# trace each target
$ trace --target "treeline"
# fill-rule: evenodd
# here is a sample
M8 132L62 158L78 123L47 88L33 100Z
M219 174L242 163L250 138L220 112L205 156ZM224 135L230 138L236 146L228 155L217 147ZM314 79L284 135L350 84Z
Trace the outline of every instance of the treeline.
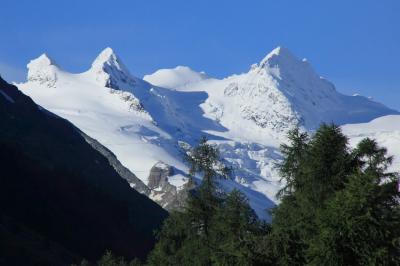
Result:
M223 166L216 148L203 139L188 157L192 175L199 174L203 176L202 184L189 197L186 208L182 211L173 212L165 221L161 231L157 234L158 242L148 258L147 265L400 265L400 215L398 181L398 174L387 172L392 160L385 148L379 147L373 139L363 139L354 150L349 147L347 138L337 126L324 124L311 136L296 129L289 133L289 145L282 145L283 162L278 166L285 185L278 193L280 204L271 211L272 223L267 224L257 219L246 198L241 192L234 190L228 194L221 193L216 185L216 178L229 178L229 170ZM98 264L103 266L114 265L140 265L139 261L128 263L107 253Z

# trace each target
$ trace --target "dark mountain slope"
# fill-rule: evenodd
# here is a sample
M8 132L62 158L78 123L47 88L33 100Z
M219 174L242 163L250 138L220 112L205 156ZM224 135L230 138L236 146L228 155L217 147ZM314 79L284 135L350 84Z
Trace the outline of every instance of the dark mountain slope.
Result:
M81 258L96 259L107 249L127 258L137 257L144 258L154 243L153 230L159 226L167 214L163 209L143 195L130 188L127 182L120 177L106 159L89 145L73 125L36 105L30 98L24 95L14 86L8 84L0 78L0 238L0 264L31 265L31 264L52 265L68 264Z

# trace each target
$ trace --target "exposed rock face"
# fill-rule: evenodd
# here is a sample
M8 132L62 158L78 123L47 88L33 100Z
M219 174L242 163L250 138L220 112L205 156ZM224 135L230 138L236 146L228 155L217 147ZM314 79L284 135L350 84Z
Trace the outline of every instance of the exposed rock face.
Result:
M145 194L143 195L150 196L150 189L137 177L132 172L122 165L116 157L112 152L102 145L96 140L90 137L82 132L80 133L84 138L92 147L103 155L107 159L110 164L123 179L127 180L131 187L140 193Z
M156 163L152 168L149 175L147 186L134 174L121 164L113 153L94 139L81 132L80 133L89 144L106 158L110 164L123 179L127 180L131 187L137 191L147 196L165 209L169 211L184 207L189 191L195 188L195 184L189 181L181 187L178 188L169 182L169 177L174 175L174 168L162 162Z
M174 175L174 168L162 162L156 163L152 168L149 175L147 186L135 175L120 163L114 154L96 140L88 136L82 132L79 132L89 144L106 158L110 164L123 179L127 180L131 187L137 191L147 196L165 209L169 211L176 209L181 209L184 205L190 190L195 188L195 184L191 182L188 182L179 188L171 184L168 179L170 176Z
M182 187L178 188L170 183L168 179L170 176L174 175L174 168L162 162L159 162L153 166L150 172L148 186L151 190L149 197L156 202L165 209L169 211L176 209L181 209L184 205L188 195L188 192L196 186L190 181L183 185Z
M148 187L151 189L155 189L161 186L168 184L168 176L171 176L173 173L173 168L170 166L162 162L159 162L153 166L149 175Z

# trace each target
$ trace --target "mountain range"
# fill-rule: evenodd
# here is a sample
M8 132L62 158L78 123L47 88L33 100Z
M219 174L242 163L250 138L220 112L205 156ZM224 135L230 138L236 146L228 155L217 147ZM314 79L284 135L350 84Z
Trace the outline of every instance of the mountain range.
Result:
M91 139L115 154L115 158L128 173L131 187L146 195L168 210L181 206L186 193L190 189L187 164L183 161L183 154L196 144L201 136L206 136L212 144L217 145L225 162L234 169L232 179L219 181L220 186L228 191L238 187L249 199L250 204L261 218L269 219L267 210L278 202L274 195L282 187L276 165L282 159L278 146L286 141L286 132L297 126L311 134L323 122L343 125L343 131L349 135L351 143L366 135L376 138L384 145L390 143L389 152L400 155L400 119L399 112L373 100L359 95L349 96L339 93L331 82L317 74L307 60L300 60L284 47L277 47L258 63L251 66L248 72L219 79L211 77L203 72L197 72L185 66L179 66L173 69L162 69L141 78L133 76L111 48L104 49L93 62L90 69L82 73L70 73L64 70L45 54L29 62L27 82L15 85L41 106L72 123ZM393 167L400 170L400 164L396 160Z

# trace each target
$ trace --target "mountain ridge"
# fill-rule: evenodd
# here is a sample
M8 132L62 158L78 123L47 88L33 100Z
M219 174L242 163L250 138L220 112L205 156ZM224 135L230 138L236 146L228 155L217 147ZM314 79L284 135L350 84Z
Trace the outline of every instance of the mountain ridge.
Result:
M115 153L121 163L148 185L148 178L152 168L161 161L175 168L174 175L167 178L170 183L178 189L187 179L188 168L182 159L182 147L192 147L203 134L221 149L221 155L236 171L232 180L221 181L221 186L228 190L237 188L245 192L252 206L261 217L269 217L264 210L276 204L275 193L281 186L278 174L274 166L280 160L279 145L286 141L286 132L297 125L304 130L311 132L323 122L334 122L339 124L367 122L374 118L398 112L366 98L358 96L346 96L337 92L333 84L316 74L308 62L298 59L286 49L279 47L262 59L259 64L253 65L248 72L222 79L206 78L200 73L194 74L192 70L184 68L181 73L190 73L189 77L176 76L176 71L183 68L174 68L157 81L172 85L165 88L130 75L128 70L120 67L120 60L111 49L106 49L100 59L107 62L111 57L111 63L107 65L106 70L100 67L101 74L106 73L106 82L96 82L96 71L89 71L79 74L70 74L56 71L58 78L55 83L56 89L45 87L39 80L30 80L26 83L18 85L22 91L47 108L72 122L86 134L95 139ZM134 152L139 146L142 152Z

